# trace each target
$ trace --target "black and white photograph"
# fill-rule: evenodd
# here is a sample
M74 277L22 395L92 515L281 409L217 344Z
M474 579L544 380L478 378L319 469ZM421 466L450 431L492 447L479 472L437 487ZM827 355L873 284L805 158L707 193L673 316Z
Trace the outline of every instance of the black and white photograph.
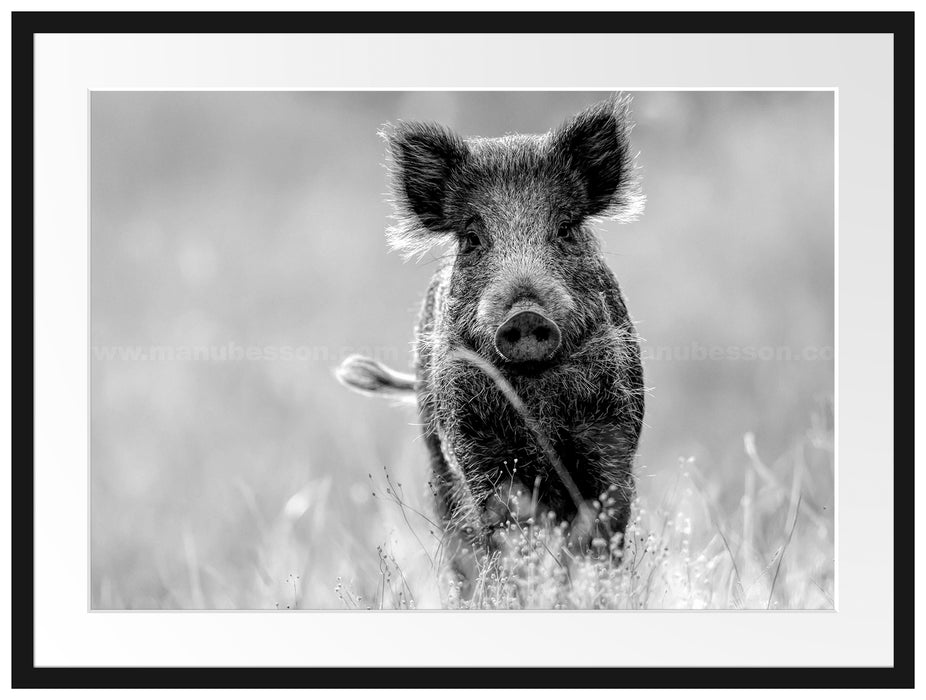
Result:
M11 13L11 305L14 322L5 346L12 363L10 513L11 684L14 688L277 689L496 689L505 696L596 689L902 689L914 685L915 478L914 331L915 90L913 12L678 11L657 1L645 11L564 10L548 0L525 12L477 2L464 12L411 3L400 13L347 0L331 12L246 6L160 11L126 0L118 10Z
M836 593L834 457L835 94L832 90L632 91L113 91L90 93L90 581L92 609L413 610L619 609L624 610L832 610Z

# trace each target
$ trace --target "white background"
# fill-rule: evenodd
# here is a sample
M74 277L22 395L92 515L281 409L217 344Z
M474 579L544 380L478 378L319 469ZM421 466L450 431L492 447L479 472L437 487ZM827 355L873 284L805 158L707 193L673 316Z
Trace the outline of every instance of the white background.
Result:
M471 38L441 36L425 47L426 37L363 37L365 52L349 44L349 37L133 37L43 37L36 40L36 664L343 664L346 650L356 664L448 663L448 650L458 664L497 663L497 652L483 641L516 638L531 640L543 635L587 640L573 651L561 646L546 660L534 645L506 644L505 664L557 663L614 664L614 638L623 640L618 659L624 664L885 664L891 661L891 481L890 386L859 379L877 374L892 378L891 231L891 108L890 41L879 37L648 36L622 37L617 51L611 37L557 37L556 57L525 37L485 37L474 52ZM612 614L606 621L588 617L596 613L507 615L501 613L388 615L328 613L274 614L87 614L86 533L77 523L86 523L86 87L369 87L457 86L640 87L839 86L841 157L839 235L839 612L835 614ZM597 645L588 635L598 627L610 643ZM882 351L873 358L869 349L875 341ZM328 58L314 62L315 50Z

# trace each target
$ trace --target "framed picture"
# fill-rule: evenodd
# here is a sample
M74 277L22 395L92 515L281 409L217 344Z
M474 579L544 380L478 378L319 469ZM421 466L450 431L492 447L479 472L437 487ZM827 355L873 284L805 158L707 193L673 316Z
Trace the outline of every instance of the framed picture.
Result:
M909 325L894 328L894 297L909 292L911 239L892 232L912 230L913 13L505 13L13 13L13 206L17 336L31 345L14 364L13 683L19 687L912 687L912 481L910 431L894 427L913 407L894 391L895 341L909 342Z

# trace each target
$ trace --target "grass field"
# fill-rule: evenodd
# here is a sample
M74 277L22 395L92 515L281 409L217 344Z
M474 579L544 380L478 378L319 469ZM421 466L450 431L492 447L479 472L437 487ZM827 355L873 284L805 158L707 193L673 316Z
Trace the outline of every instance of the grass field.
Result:
M447 570L445 540L431 508L423 473L412 475L403 463L381 467L340 496L332 491L332 479L314 480L272 505L243 480L234 482L238 518L216 537L238 545L218 569L214 552L189 527L181 528L177 543L182 553L172 568L158 567L160 598L136 599L111 579L103 578L94 602L99 607L299 609L304 608L384 609L463 608L492 609L551 608L662 609L827 609L835 607L832 416L825 405L789 451L768 463L757 453L754 436L744 435L741 482L724 486L709 478L693 459L680 459L676 467L654 474L643 467L639 476L640 490L624 540L593 542L593 552L581 558L564 546L564 524L537 512L530 525L510 525L502 551L478 563L479 575L470 598L463 599Z

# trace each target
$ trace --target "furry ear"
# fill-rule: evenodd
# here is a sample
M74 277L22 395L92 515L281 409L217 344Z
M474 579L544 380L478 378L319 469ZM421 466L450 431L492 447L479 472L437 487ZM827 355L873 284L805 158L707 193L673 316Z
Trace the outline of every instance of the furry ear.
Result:
M565 166L572 177L581 180L585 194L581 207L583 216L613 218L623 221L633 220L642 212L644 200L635 171L635 158L631 151L629 136L633 125L630 119L629 98L619 96L590 107L552 133L552 147L554 159Z
M386 127L381 133L388 145L390 174L398 224L388 230L387 236L391 246L403 252L407 257L425 252L430 247L447 239L453 227L446 210L448 196L455 186L455 180L465 165L470 152L462 138L438 125L426 123L406 122L394 127Z

